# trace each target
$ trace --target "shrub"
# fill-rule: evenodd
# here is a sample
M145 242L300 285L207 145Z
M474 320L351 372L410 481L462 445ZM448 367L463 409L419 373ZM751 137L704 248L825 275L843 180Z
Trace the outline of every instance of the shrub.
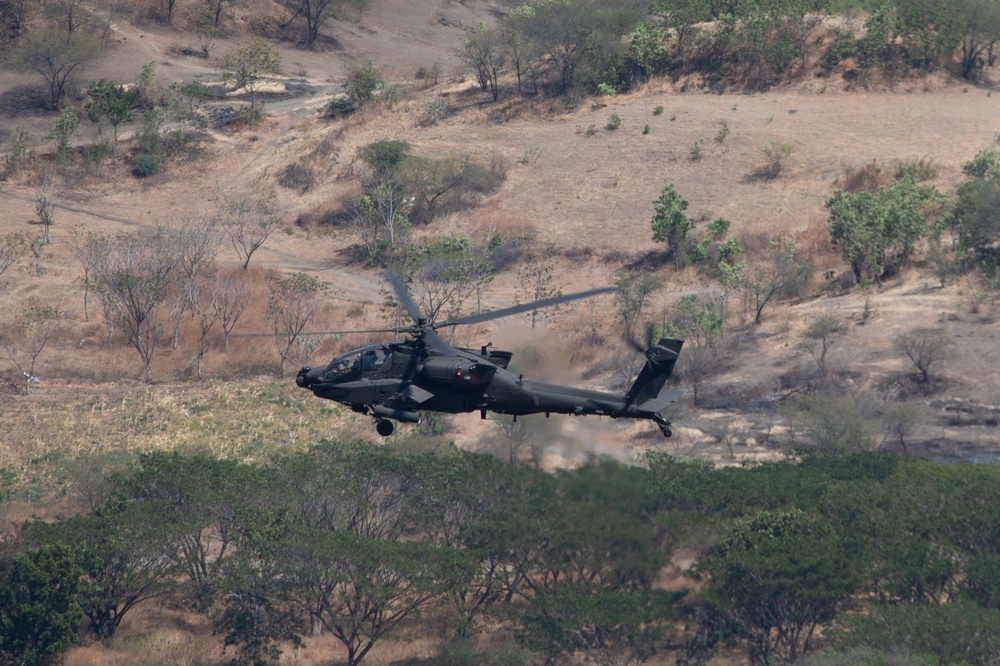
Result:
M1000 153L991 148L986 148L977 153L973 159L963 165L962 170L963 174L972 178L987 179L997 178L1000 174Z
M133 173L136 177L143 178L154 176L162 171L162 165L158 155L147 153L139 155L136 159L133 168Z
M664 113L664 108L662 105L658 105L654 108L653 113L654 116L662 115L663 111Z
M937 175L937 169L933 164L933 158L919 158L921 159L894 160L895 171L894 178L898 180L911 176L915 181L920 182L934 179Z
M351 66L345 85L345 92L356 108L360 108L373 101L378 90L384 86L385 82L380 71L371 60L367 60L362 63Z
M605 130L612 131L619 129L622 123L620 117L616 114L612 113L605 126Z
M322 113L325 118L332 119L341 119L351 115L357 110L357 106L353 99L346 95L339 95L332 98L323 108Z
M874 159L872 162L859 169L849 167L845 169L843 180L843 190L851 193L856 193L864 191L871 192L875 192L879 190L884 183L885 179L882 175Z
M314 170L310 167L301 163L297 162L288 165L278 177L278 182L284 187L306 193L315 183L316 179Z
M715 138L716 143L722 144L728 136L730 132L730 130L727 123L723 122L722 125Z
M424 104L424 116L421 122L422 125L427 126L433 125L446 116L448 111L448 106L443 98L438 97Z

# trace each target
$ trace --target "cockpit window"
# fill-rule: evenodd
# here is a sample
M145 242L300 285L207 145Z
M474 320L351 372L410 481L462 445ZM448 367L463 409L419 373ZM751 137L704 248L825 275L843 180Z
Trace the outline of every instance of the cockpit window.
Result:
M389 352L387 348L380 345L372 345L346 353L333 360L326 370L325 374L328 380L357 372L370 372L380 369L389 357Z

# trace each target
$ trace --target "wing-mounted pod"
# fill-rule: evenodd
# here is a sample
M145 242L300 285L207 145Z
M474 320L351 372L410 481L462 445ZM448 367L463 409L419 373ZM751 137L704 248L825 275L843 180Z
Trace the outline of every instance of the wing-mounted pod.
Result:
M465 386L476 387L488 384L496 372L497 367L491 363L481 362L471 362L467 359L442 357L438 358L432 357L425 361L420 370L421 376L429 381L448 384L458 387Z

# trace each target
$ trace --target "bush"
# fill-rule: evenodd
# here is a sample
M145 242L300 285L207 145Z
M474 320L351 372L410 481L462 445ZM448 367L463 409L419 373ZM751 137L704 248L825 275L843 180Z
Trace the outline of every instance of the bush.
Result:
M339 95L334 97L323 107L322 112L323 117L330 119L340 119L348 117L356 111L358 107L352 98L346 95Z
M613 131L619 129L622 125L620 117L616 114L611 114L604 128L609 131Z
M385 82L379 70L372 61L367 60L362 63L351 66L345 85L345 92L356 108L361 108L373 101L378 90L384 86Z
M316 179L314 170L310 167L301 163L296 162L288 165L278 177L278 182L283 186L290 189L297 190L302 193L307 192L315 183Z
M162 170L162 165L159 156L154 154L145 153L139 155L136 159L133 168L133 173L136 177L143 178L150 177L159 174Z
M933 164L933 158L919 158L921 159L894 160L895 172L895 179L899 180L907 177L911 177L917 182L932 180L937 177L937 169Z

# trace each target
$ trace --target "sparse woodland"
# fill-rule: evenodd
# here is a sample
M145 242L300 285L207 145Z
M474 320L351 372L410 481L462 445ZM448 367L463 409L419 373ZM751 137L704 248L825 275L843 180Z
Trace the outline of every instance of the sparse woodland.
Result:
M436 21L440 59L407 69L351 42L382 35L380 0L183 1L0 0L0 201L0 363L4 440L0 440L0 664L90 663L515 664L993 664L1000 656L1000 565L996 466L934 462L935 457L982 462L999 454L995 316L1000 285L1000 128L969 126L967 155L866 154L862 162L811 161L839 127L809 143L789 138L804 111L766 106L782 90L816 98L896 92L915 108L945 86L957 100L992 96L1000 1L656 0L463 3ZM423 312L437 320L613 282L617 294L524 317L533 341L514 351L520 371L558 374L570 365L576 382L622 391L642 365L642 350L663 335L686 339L673 380L686 394L669 447L641 428L527 419L470 425L433 414L382 443L370 442L366 422L289 386L295 368L372 341L362 333L314 338L308 331L399 326L406 316L379 282L387 268L403 274ZM535 139L559 131L565 162L606 161L567 177ZM591 235L571 217L587 206L616 215ZM730 192L707 192L700 182L722 169L741 171ZM693 94L717 100L707 121L674 102ZM895 300L927 304L909 319L885 315ZM511 210L536 180L547 201ZM478 346L498 330L461 332ZM126 47L152 56L124 63ZM782 222L748 224L750 214Z

